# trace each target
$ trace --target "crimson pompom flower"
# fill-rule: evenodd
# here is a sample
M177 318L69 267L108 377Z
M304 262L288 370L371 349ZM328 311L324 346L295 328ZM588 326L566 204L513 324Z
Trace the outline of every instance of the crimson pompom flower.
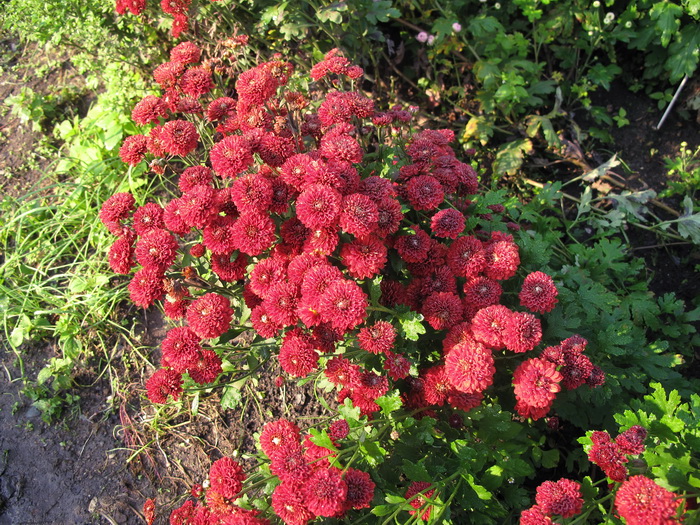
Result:
M329 286L335 282L343 279L342 272L335 266L330 265L326 263L321 263L310 268L305 272L301 286L301 293L303 298L307 301L310 306L317 306L320 300L326 292Z
M138 241L135 248L136 261L144 267L154 267L164 271L172 264L177 256L178 243L173 235L165 230L159 229L154 229L145 233Z
M428 404L442 406L447 400L448 396L454 388L450 381L445 370L445 366L441 364L427 369L421 376L423 380L423 397Z
M174 120L165 123L159 137L162 142L163 147L168 154L174 155L185 156L195 150L199 140L199 136L193 123L183 120Z
M289 282L282 281L274 284L269 288L268 294L263 304L267 312L274 322L280 325L285 326L295 325L298 319L297 314L297 308L299 299L298 290L299 287Z
M558 301L556 299L558 292L551 277L543 272L537 271L527 275L523 283L522 288L519 294L520 304L531 311L541 313L546 313L552 310Z
M167 333L161 344L163 364L166 364L178 372L184 372L189 368L195 365L202 350L200 343L201 338L188 327L173 327Z
M240 251L248 255L255 256L260 254L272 246L275 240L275 225L269 216L253 213L249 213L239 217L231 227L231 235L235 244Z
M410 367L410 363L402 354L390 352L385 353L386 358L383 366L392 380L397 381L405 378L409 375Z
M110 196L102 205L99 214L99 218L112 234L120 236L124 233L125 228L121 223L129 217L131 211L135 209L135 200L132 194L127 192L122 192Z
M514 276L520 263L518 248L517 244L511 241L497 241L488 243L485 249L486 261L485 274L489 277L496 280L507 280Z
M455 344L448 352L445 357L445 372L451 384L459 391L470 394L482 392L493 383L493 377L496 371L492 351L481 343L471 340L465 340Z
M147 95L135 106L131 113L132 119L137 125L146 125L150 123L155 123L159 122L159 118L163 118L167 117L168 113L167 107L161 98L153 95Z
M147 137L139 134L127 137L120 148L119 155L122 161L130 165L134 166L140 163L144 159L145 155L148 151L147 141Z
M136 305L145 308L149 307L162 297L165 293L163 282L164 275L162 271L157 268L151 267L145 267L135 273L128 286L131 301Z
M577 388L587 383L594 369L594 366L586 355L576 352L564 352L563 357L565 365L560 371L563 377L562 385L568 390Z
M187 371L194 382L201 385L214 382L218 376L222 373L222 360L213 350L205 349L200 352L197 360L194 365L188 368Z
M352 234L358 237L366 236L376 230L378 225L379 215L377 206L371 198L365 195L358 193L354 193L344 197L342 201L342 207L339 219L339 225L344 232Z
M201 51L197 45L189 41L184 41L172 48L170 52L170 60L173 62L177 62L185 65L199 62L201 57Z
M413 229L416 234L401 236L397 238L394 246L403 260L410 263L419 263L425 261L433 242L429 235L421 229L414 225Z
M661 487L652 480L644 476L638 475L631 477L620 486L615 497L615 506L620 516L625 519L628 525L662 525L680 523L675 517L679 504L678 495Z
M274 320L267 312L265 305L260 304L253 307L252 310L250 319L253 327L259 335L265 339L273 337L284 327Z
M343 263L348 269L348 273L353 277L357 279L361 279L370 278L376 275L386 266L388 250L385 243L372 234L366 237L355 239L348 243L343 244L340 251L340 256Z
M214 273L224 282L232 282L242 280L245 276L247 267L249 260L247 256L241 253L237 253L235 259L231 260L232 254L212 254L211 259L211 266Z
M128 275L135 264L134 259L134 246L135 234L125 234L120 237L111 245L108 256L109 267L116 273Z
M314 519L315 515L309 511L304 502L305 500L303 495L299 489L299 484L291 482L284 482L276 487L272 495L272 506L277 516L279 516L286 525L305 525L310 521Z
M186 13L189 7L191 0L162 0L160 2L162 10L166 13L174 15L181 14L181 15Z
M450 246L447 255L447 262L450 268L456 276L473 278L483 271L486 266L486 256L481 241L471 236L457 238Z
M258 262L250 273L250 289L259 297L265 299L268 295L269 289L275 284L283 280L286 276L286 270L284 261L278 258L270 257Z
M157 204L152 202L140 207L134 212L132 225L136 233L143 236L150 231L164 228L164 209Z
M279 359L282 369L289 374L295 377L305 377L311 372L317 368L318 360L319 356L312 343L311 337L303 332L298 327L285 334L279 352Z
M643 427L639 425L634 425L619 435L615 438L615 442L619 448L624 454L631 455L637 455L643 453L645 448L644 441L647 435L647 430Z
M235 85L236 91L240 99L249 107L261 105L276 93L279 84L276 78L270 72L267 68L262 65L243 72L239 75Z
M463 317L463 312L462 303L459 297L455 294L447 292L438 292L430 295L426 298L421 311L429 325L437 330L441 330L448 329L462 321Z
M179 77L184 70L185 66L178 62L171 62L173 61L161 64L154 69L153 76L156 82L164 89L169 89L174 88L177 84Z
M480 276L468 280L463 286L464 296L465 314L467 318L471 318L479 310L488 306L495 305L499 303L502 292L502 286L496 281L484 276Z
M325 159L332 159L341 160L352 163L358 163L362 162L363 156L363 152L362 148L357 140L348 134L344 133L333 133L338 127L336 126L331 132L327 132L321 139L318 151Z
M431 483L423 481L418 481L412 483L407 490L404 497L408 500L411 507L416 510L409 511L409 515L415 515L422 509L426 507L421 514L421 518L425 521L429 521L433 506L432 505L428 505L426 500L432 498L435 492L435 489L426 490L431 487Z
M192 67L194 68L187 69L180 78L180 87L185 94L195 98L198 98L207 93L214 87L214 84L211 77L211 73L204 68L200 67Z
M448 209L440 210L431 218L431 229L436 236L446 238L456 239L460 233L465 229L465 219L463 214L457 210L450 208Z
M235 178L255 162L248 140L243 136L239 135L229 135L213 146L210 152L210 158L212 166L217 175L223 178Z
M530 508L524 510L521 513L519 525L550 525L554 523L539 505L535 505Z
M502 341L507 349L517 353L525 352L533 349L541 342L542 332L540 321L532 314L520 312L513 312L508 318L506 322L505 329L502 334Z
M519 413L525 417L532 417L532 413L527 412L526 407L532 407L536 409L548 410L557 394L561 389L560 383L562 379L561 375L556 369L556 365L546 360L539 358L534 358L525 361L518 366L513 375L514 392L519 404L515 406Z
M494 349L499 349L504 347L503 336L511 316L513 312L503 305L497 304L479 310L473 317L472 322L471 329L475 339L484 343Z
M181 174L178 181L178 187L183 194L188 192L198 185L204 185L206 186L211 184L213 178L211 169L205 166L192 166L185 169Z
M196 185L181 197L178 201L177 209L182 222L189 227L203 228L215 215L216 191L212 187L204 185Z
M189 326L197 335L204 339L218 337L225 333L229 328L233 315L229 300L225 297L215 293L207 293L196 300L190 305L187 311L186 318Z
M345 386L356 386L360 380L360 367L343 357L339 356L331 359L326 363L326 368L324 372L329 381L336 385Z
M296 424L285 419L279 419L265 424L260 435L260 445L264 453L270 458L282 457L290 452L301 449L301 440L300 429Z
M310 231L303 245L303 251L310 253L321 255L330 255L335 249L339 241L339 237L337 233L336 227L329 227Z
M354 509L358 509L369 508L371 502L374 496L375 484L371 479L370 475L366 472L352 468L348 468L343 478L347 486L347 495L345 505L345 510Z
M273 187L272 182L260 173L245 174L234 181L231 187L231 198L241 213L262 213L269 209L272 202L273 194Z
M580 484L574 481L564 478L556 482L546 481L536 488L536 502L543 510L547 515L559 515L564 518L568 518L580 513L583 503L583 499L580 490Z
M437 208L444 199L444 192L442 186L437 179L429 175L419 175L419 176L411 178L405 186L406 196L408 200L416 210L431 210Z
M296 203L296 210L298 218L306 226L314 230L332 226L336 223L341 207L342 195L334 189L328 186L319 184L308 185L298 197Z
M317 516L332 517L342 512L346 500L348 488L346 483L342 478L340 472L337 468L318 468L308 479L302 489L306 504L308 509Z
M124 15L128 9L133 15L139 16L144 9L145 9L146 1L144 0L116 0L115 11L120 15Z
M394 327L390 322L380 320L370 326L363 327L358 333L357 338L361 348L368 352L376 354L389 352L393 348L396 337L396 332Z
M158 158L165 157L167 152L164 148L161 138L161 134L164 127L157 125L151 129L147 137L147 146L148 150L154 157Z
M396 198L387 196L377 202L378 218L377 227L375 233L380 237L384 238L397 232L400 226L401 221L403 218L402 206Z
M323 321L330 323L335 328L341 330L349 330L354 328L364 320L366 309L368 305L366 295L358 285L354 281L342 280L338 280L331 284L327 289L325 294L320 298L319 305L319 312Z
M203 246L207 248L214 254L231 254L238 247L232 234L235 221L234 217L228 216L215 215L203 228L202 237Z
M210 487L217 492L226 498L233 499L240 493L245 477L244 471L240 464L231 458L224 457L212 463L209 473Z
M625 480L627 476L627 470L624 464L629 460L623 453L620 448L615 442L609 441L605 441L605 438L610 439L607 433L594 433L592 437L597 435L597 439L593 439L595 445L588 451L588 456L589 460L599 466L609 478L615 481L621 482Z
M329 425L328 434L331 439L335 442L344 439L348 436L350 428L348 423L346 419L341 419L335 421Z
M167 402L168 396L172 396L173 400L178 400L182 392L182 374L171 369L162 368L156 371L146 382L147 395L150 401L154 403L163 404Z

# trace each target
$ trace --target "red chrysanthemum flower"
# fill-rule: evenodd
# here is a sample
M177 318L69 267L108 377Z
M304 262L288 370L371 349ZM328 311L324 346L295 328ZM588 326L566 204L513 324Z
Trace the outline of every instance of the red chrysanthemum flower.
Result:
M253 174L245 174L235 180L231 187L231 198L241 213L263 213L267 211L272 203L273 193L273 186L270 180L258 172Z
M485 274L489 277L496 280L507 280L514 276L520 263L518 248L517 244L511 241L498 241L496 242L488 243L485 249L486 261Z
M180 78L180 87L185 94L195 98L198 98L211 91L214 86L211 76L211 73L204 68L200 67L193 67L186 70Z
M396 337L396 332L394 327L391 323L380 320L370 326L364 327L359 331L357 336L360 347L368 352L376 354L390 352L394 345Z
M192 0L161 0L161 9L166 13L174 15L181 15L186 13Z
M200 61L201 55L201 51L197 45L188 41L183 41L170 50L170 60L173 62L178 62L185 65L196 63Z
M237 247L233 233L235 219L230 216L215 215L204 227L202 234L202 244L214 254L231 254Z
M222 359L212 350L208 349L204 349L199 355L195 364L187 369L187 371L194 382L198 384L202 385L214 382L222 372Z
M289 137L272 133L266 133L260 141L257 151L261 158L268 166L275 167L279 167L283 165L286 160L296 153L296 145L293 139Z
M411 235L400 236L397 238L394 246L403 260L410 263L419 263L425 261L432 246L433 241L428 234L416 226L413 226L415 234Z
M345 505L345 510L369 508L372 500L374 496L375 484L368 473L352 468L348 468L343 478L347 486L347 495Z
M410 363L402 354L390 352L385 352L385 361L383 367L387 372L390 378L395 381L408 377L410 369Z
M134 166L140 163L144 159L145 155L148 151L147 141L147 137L139 134L127 137L120 148L119 155L122 161L130 165Z
M375 232L379 237L384 238L397 232L400 226L401 221L403 218L403 214L401 205L397 199L393 197L386 197L377 202L378 218L377 227Z
M326 159L340 160L352 163L358 163L362 162L363 156L363 152L362 148L357 140L348 134L333 132L337 130L337 126L331 132L327 132L321 139L320 145L318 151Z
M197 148L199 136L193 123L183 120L174 120L165 123L159 137L162 142L164 148L167 153L173 155L186 156Z
M208 105L206 114L208 122L214 122L227 119L235 115L236 101L229 97L219 97L213 101Z
M280 364L283 370L294 377L305 377L310 373L317 368L319 356L312 343L311 336L303 332L298 327L285 334L280 348L279 357Z
M269 70L261 65L240 74L235 85L239 98L247 107L260 106L268 99L276 93L279 83Z
M250 289L258 296L263 299L267 298L269 290L272 286L283 280L286 276L286 271L285 262L279 258L271 257L257 263L250 273Z
M144 0L116 0L115 11L120 15L124 15L128 9L133 15L139 16L144 9L145 9L146 1Z
M147 203L136 210L133 216L133 220L132 225L137 234L142 236L150 231L164 228L164 209L155 203Z
M163 100L156 96L152 95L146 95L134 108L131 114L132 120L139 125L146 125L150 123L155 123L159 122L159 118L166 118L168 114L168 110Z
M483 276L479 276L469 280L465 283L463 288L464 294L464 301L467 317L472 317L479 310L488 306L495 305L499 303L502 292L502 286L496 281Z
M177 84L179 77L184 70L185 66L178 62L166 62L156 67L153 73L153 76L156 82L164 89L174 88Z
M346 483L342 478L339 470L335 468L318 468L308 479L302 489L307 507L311 512L318 516L328 517L332 517L342 512L346 500L348 488Z
M482 392L493 383L493 378L496 371L492 351L481 343L475 341L465 340L454 345L447 353L445 357L445 372L451 384L461 392L472 394Z
M129 234L127 233L116 239L116 241L111 245L108 256L109 267L116 273L128 275L135 264L134 257L134 241L136 237L133 233Z
M328 434L332 441L336 442L340 440L345 439L349 434L350 429L347 420L343 419L335 421L329 425Z
M188 307L191 301L186 299L174 299L168 294L163 302L164 314L167 318L175 320L184 318ZM189 292L187 294L189 297Z
M280 176L284 182L296 190L301 192L310 181L320 179L320 173L322 169L322 164L317 160L307 154L295 154L285 161L280 170Z
M574 389L586 384L593 371L594 366L586 355L576 352L563 352L563 360L565 365L560 371L563 377L562 385L568 390Z
M200 185L210 186L213 179L213 177L211 169L205 166L192 166L185 169L181 174L178 181L178 187L183 194L192 190L195 186Z
M421 311L429 325L437 330L441 330L448 329L462 321L463 317L462 303L459 297L455 294L447 292L438 292L430 295L426 298Z
M156 371L146 382L147 395L150 401L154 403L163 404L167 402L168 396L172 396L173 400L178 400L182 392L182 375L174 370L162 368Z
M216 174L223 178L234 178L246 170L254 163L254 158L248 141L244 136L238 135L229 135L216 144L211 148L210 155L211 164Z
M432 498L435 492L435 489L426 490L431 487L431 483L422 481L412 482L405 494L406 501L407 499L411 507L416 510L409 511L409 515L416 515L422 508L421 517L424 521L429 521L433 506L425 500Z
M167 333L161 345L162 351L162 360L163 364L168 366L178 372L184 372L189 368L195 365L202 350L200 343L201 339L188 327L173 327Z
M300 490L298 483L288 483L284 482L276 487L272 495L272 506L277 516L279 516L286 525L305 525L310 521L314 519L315 515L309 511L304 502L304 497Z
M245 475L243 469L239 463L228 457L224 457L212 463L209 473L210 487L217 492L226 498L233 499L239 494L242 489L242 485L245 480Z
M594 442L594 446L589 450L588 455L589 460L599 466L609 478L620 483L627 478L627 470L624 464L629 460L624 454L616 443L611 441L605 441L605 438L610 439L607 433L600 432L596 433L593 434L598 436Z
M363 322L368 304L366 295L362 290L354 281L342 280L338 280L331 284L327 289L325 294L320 298L319 305L319 312L324 322L328 322L335 328L339 330L349 330L354 328Z
M513 375L513 380L515 395L522 409L525 405L537 409L549 409L556 395L561 389L560 383L563 378L552 362L539 358L533 358L525 361L518 366Z
M334 189L328 186L318 184L314 184L307 187L298 197L296 203L296 210L298 218L306 226L311 229L316 230L322 228L330 227L336 224L341 209L342 195Z
M499 349L505 346L503 339L504 334L510 318L513 312L503 305L497 304L479 310L473 317L472 322L471 329L475 339L495 349Z
M213 271L219 279L225 282L233 282L242 280L245 276L246 271L249 261L248 257L242 253L238 253L235 259L231 260L232 254L212 254L211 259L211 266Z
M235 244L240 251L248 255L255 256L260 254L272 246L276 238L275 231L275 225L269 216L251 213L249 213L239 217L232 226L231 233Z
M299 426L285 419L280 419L265 424L260 435L260 445L264 453L270 458L285 457L283 456L297 450L301 450L301 438Z
M645 449L644 442L647 435L647 430L643 427L639 425L634 425L616 437L615 442L619 448L624 454L631 455L637 455L643 453Z
M448 248L447 259L448 265L456 276L471 278L476 277L486 266L486 255L481 242L474 237L469 236L457 238Z
M338 356L331 359L326 363L326 368L324 372L329 381L336 385L339 385L345 387L359 385L361 371L359 366L351 362L346 358Z
M352 234L358 237L363 237L371 233L376 230L378 225L379 215L377 206L371 198L365 195L358 193L354 193L343 197L339 220L339 225L344 232Z
M444 192L441 184L433 177L429 175L420 175L409 180L405 187L406 195L408 200L416 210L431 210L436 208L444 201Z
M335 226L327 228L323 228L315 230L311 230L309 234L304 242L303 249L304 252L320 255L330 255L335 249L339 241L339 237Z
M147 146L148 150L154 157L158 158L165 157L167 153L164 147L161 138L161 134L164 126L156 126L152 128L147 137Z
M120 223L129 218L130 212L135 209L135 200L132 194L127 192L115 194L108 198L102 205L99 213L99 217L101 221L113 235L121 236L124 232L126 228Z
M259 335L265 339L275 337L283 327L283 326L275 321L273 319L267 312L265 305L261 304L252 308L250 319L253 327Z
M437 212L431 219L431 229L436 236L445 238L456 239L460 233L465 229L465 219L462 213L452 208L448 208Z
M156 268L150 267L146 267L136 272L128 286L131 301L136 305L145 308L149 307L153 304L165 294L163 282L164 277L163 272Z
M518 525L551 525L554 523L548 515L544 511L541 507L536 505L532 507L521 512L520 520Z
M541 342L542 332L540 321L532 314L520 312L513 312L508 318L506 322L505 329L502 334L502 340L506 348L511 351L518 353L526 352L533 349Z
M164 272L174 261L177 256L178 243L173 235L165 230L159 229L153 229L144 233L137 243L135 249L136 261L144 267L154 267Z
M472 393L470 394L454 390L448 394L447 401L453 408L467 412L479 406L483 400L483 392Z
M679 499L676 494L663 488L645 476L638 475L628 478L618 490L615 497L615 506L620 516L625 519L628 525L668 525L680 523L675 517L679 504Z
M299 287L289 282L282 281L274 284L269 288L268 295L263 304L269 315L275 323L284 326L291 326L296 324L298 319L297 314L297 308L299 300Z
M179 199L177 208L183 223L190 227L202 228L215 216L216 190L210 186L200 185L195 185L191 190L186 193Z
M520 304L531 311L541 313L546 313L552 310L558 301L556 299L558 292L551 277L543 272L537 271L527 275L523 283L522 288L519 294Z
M380 298L380 304L389 308L392 308L397 305L402 304L408 304L407 301L408 300L406 290L402 283L384 277L380 284L381 295Z
M292 259L287 267L287 277L289 281L297 285L301 285L308 271L312 268L326 263L326 258L318 255L306 253L302 253Z
M568 518L580 513L583 505L583 500L580 489L581 485L574 481L564 478L556 482L546 481L536 488L536 504L541 507L544 513L550 515L559 515L564 518Z
M383 269L386 264L388 251L385 243L373 235L367 237L356 239L348 243L343 244L340 251L340 256L343 263L348 269L348 274L357 279L361 279L370 278L376 275Z
M204 339L219 337L229 329L231 321L233 317L233 311L230 306L230 301L225 297L215 293L207 293L195 301L189 306L186 317L189 326L197 335Z
M446 402L449 395L454 388L448 377L444 365L440 364L432 367L425 371L421 376L423 380L423 396L427 404L441 406Z

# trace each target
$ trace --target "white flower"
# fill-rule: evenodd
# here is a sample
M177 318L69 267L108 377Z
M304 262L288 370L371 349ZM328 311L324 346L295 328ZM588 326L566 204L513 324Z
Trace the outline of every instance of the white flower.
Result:
M427 41L428 41L429 36L427 32L422 31L417 34L416 38L419 42L424 43Z
M452 24L452 28L454 32L460 32L462 28L462 26L458 23L456 22Z

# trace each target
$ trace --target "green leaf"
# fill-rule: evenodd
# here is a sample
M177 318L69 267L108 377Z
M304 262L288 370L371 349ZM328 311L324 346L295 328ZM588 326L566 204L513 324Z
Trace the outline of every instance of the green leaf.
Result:
M654 3L649 13L651 20L655 21L656 32L660 34L661 43L664 48L670 43L671 39L680 26L680 18L683 13L683 8L669 1L662 1Z
M423 481L432 482L432 476L428 472L426 468L422 464L418 463L414 463L404 458L402 466L402 472L412 481Z
M32 327L32 323L30 319L27 315L23 314L20 318L19 322L12 331L9 338L9 341L13 348L18 348L29 335Z
M223 390L223 392L220 403L222 409L235 409L240 403L242 399L242 395L239 389L233 385L227 385Z
M338 449L328 435L326 430L320 431L311 427L310 431L311 437L311 441L315 444L319 446L327 449L334 452L338 452Z
M384 516L396 510L395 506L391 505L377 505L372 507L371 513L377 516Z
M423 317L421 314L413 311L407 311L399 314L399 320L401 327L401 335L406 339L413 341L418 341L419 336L426 333L426 329L422 323Z
M496 176L509 175L515 175L522 165L524 156L533 152L532 142L528 139L518 139L501 146L496 154L496 158L493 164L493 171Z
M391 393L387 395L379 397L375 401L381 408L383 415L389 416L393 412L401 408L402 404L401 398L397 389Z
M685 196L683 203L684 211L680 218L676 220L679 234L685 238L690 239L695 245L700 245L700 213L693 213L693 204L692 200L689 196Z
M331 22L335 24L339 24L342 22L343 16L341 13L347 11L348 7L347 3L343 2L336 2L328 6L322 8L316 12L316 17L322 22Z

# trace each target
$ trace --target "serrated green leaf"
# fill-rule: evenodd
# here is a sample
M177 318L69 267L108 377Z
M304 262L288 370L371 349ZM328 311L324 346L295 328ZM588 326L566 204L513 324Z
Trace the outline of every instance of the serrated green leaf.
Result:
M403 406L399 392L396 390L388 394L380 397L375 400L375 403L381 408L383 415L389 416L393 412L399 409Z
M384 516L396 510L394 505L377 505L373 506L370 512L377 516Z
M681 7L669 1L655 2L649 13L651 20L655 21L655 28L660 37L661 43L664 47L668 46L669 42L680 26L680 22L679 18L683 15L683 11Z
M522 165L525 155L529 155L533 151L532 142L528 139L517 139L501 146L496 154L496 158L493 164L493 171L496 176L509 175L515 175Z
M414 463L404 458L402 465L402 472L407 476L409 480L414 481L423 481L432 482L432 476L428 472L424 465L418 463Z

